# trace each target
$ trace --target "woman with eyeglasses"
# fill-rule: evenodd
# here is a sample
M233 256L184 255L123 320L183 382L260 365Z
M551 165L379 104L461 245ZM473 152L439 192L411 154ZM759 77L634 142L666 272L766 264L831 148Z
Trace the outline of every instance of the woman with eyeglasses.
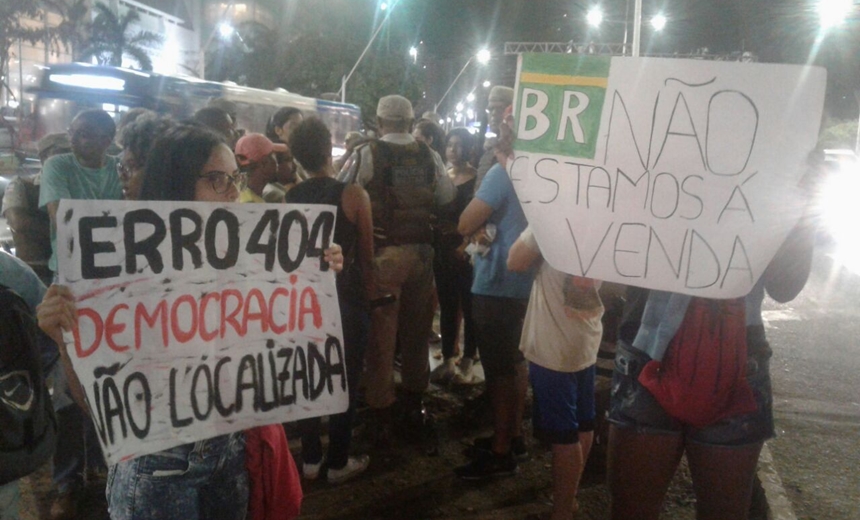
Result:
M246 466L245 433L237 432L179 446L119 463L110 468L106 493L110 517L115 520L172 519L192 520L196 519L239 520L247 518L249 505L249 476ZM218 134L197 125L177 125L155 142L143 173L139 200L212 202L227 203L236 202L247 178L238 168L232 151ZM76 326L76 312L73 295L67 287L52 285L38 309L39 326L59 344L63 346L63 330L70 330ZM326 259L336 273L342 269L343 257L339 245L326 250ZM74 376L65 348L61 348L64 367L70 378ZM79 392L76 399L84 407L84 402Z

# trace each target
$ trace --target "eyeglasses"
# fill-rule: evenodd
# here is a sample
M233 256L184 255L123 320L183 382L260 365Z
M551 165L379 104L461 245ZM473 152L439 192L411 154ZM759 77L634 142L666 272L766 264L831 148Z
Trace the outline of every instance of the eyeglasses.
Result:
M121 180L127 180L131 178L132 174L132 168L126 164L120 161L116 165L116 169L118 176Z
M212 171L198 175L198 178L208 180L214 192L218 194L223 194L230 190L231 186L235 186L241 192L247 184L248 175L247 172L236 170L231 173L220 171Z

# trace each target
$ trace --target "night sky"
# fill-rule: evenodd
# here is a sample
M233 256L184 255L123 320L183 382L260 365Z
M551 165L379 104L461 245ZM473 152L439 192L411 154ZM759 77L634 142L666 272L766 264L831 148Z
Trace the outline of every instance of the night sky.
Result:
M828 108L831 113L857 118L857 109L854 93L860 86L860 4L855 3L855 12L845 24L829 33L816 45L819 34L816 0L643 0L642 53L691 53L706 47L710 53L723 54L744 51L753 52L761 62L794 63L811 63L828 68ZM626 0L421 0L388 0L389 4L396 2L388 28L379 35L389 49L402 45L405 54L411 44L419 47L419 62L427 65L438 85L429 85L429 96L439 89L444 90L469 57L483 47L488 47L499 55L506 41L530 41L622 43L623 23L607 23L598 30L588 27L584 17L591 7L600 3L607 20L620 22L624 19ZM285 30L289 30L290 23L307 24L307 14L315 16L333 33L348 33L357 40L366 42L380 13L375 9L382 0L259 0L276 2L285 14ZM465 88L471 88L485 79L508 80L511 58L497 57L488 71L470 71L464 76ZM656 34L646 22L659 11L667 16L668 24L662 32ZM632 38L633 0L630 0L630 42Z

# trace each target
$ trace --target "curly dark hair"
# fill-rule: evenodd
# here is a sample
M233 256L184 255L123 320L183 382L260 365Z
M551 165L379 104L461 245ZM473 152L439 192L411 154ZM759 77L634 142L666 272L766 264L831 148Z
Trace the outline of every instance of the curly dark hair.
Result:
M288 145L294 157L307 172L317 172L324 167L327 161L332 156L332 147L331 134L324 122L318 118L307 118L291 134Z
M138 167L145 168L154 144L158 138L165 134L178 123L166 116L161 116L153 113L140 116L123 128L122 135L124 149L132 153Z
M199 124L180 124L173 127L155 141L150 152L146 166L139 200L168 201L193 201L198 177L216 146L226 143L221 135Z

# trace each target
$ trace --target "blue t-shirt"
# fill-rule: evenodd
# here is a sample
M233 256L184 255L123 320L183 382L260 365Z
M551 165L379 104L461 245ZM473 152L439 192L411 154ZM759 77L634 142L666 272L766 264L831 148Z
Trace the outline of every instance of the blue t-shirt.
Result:
M472 293L479 295L525 299L529 297L536 269L533 268L526 272L512 272L507 269L508 252L528 224L508 174L500 164L496 164L488 172L475 196L493 208L493 212L487 222L495 225L497 234L486 255L478 255L475 261Z
M45 162L40 179L40 187L39 208L45 208L50 203L65 199L108 200L120 200L122 196L122 189L116 169L117 158L112 156L105 156L104 167L97 169L84 167L78 162L73 153L55 155ZM55 273L57 272L56 237L56 231L52 225L51 236L52 255L49 262L50 269Z

